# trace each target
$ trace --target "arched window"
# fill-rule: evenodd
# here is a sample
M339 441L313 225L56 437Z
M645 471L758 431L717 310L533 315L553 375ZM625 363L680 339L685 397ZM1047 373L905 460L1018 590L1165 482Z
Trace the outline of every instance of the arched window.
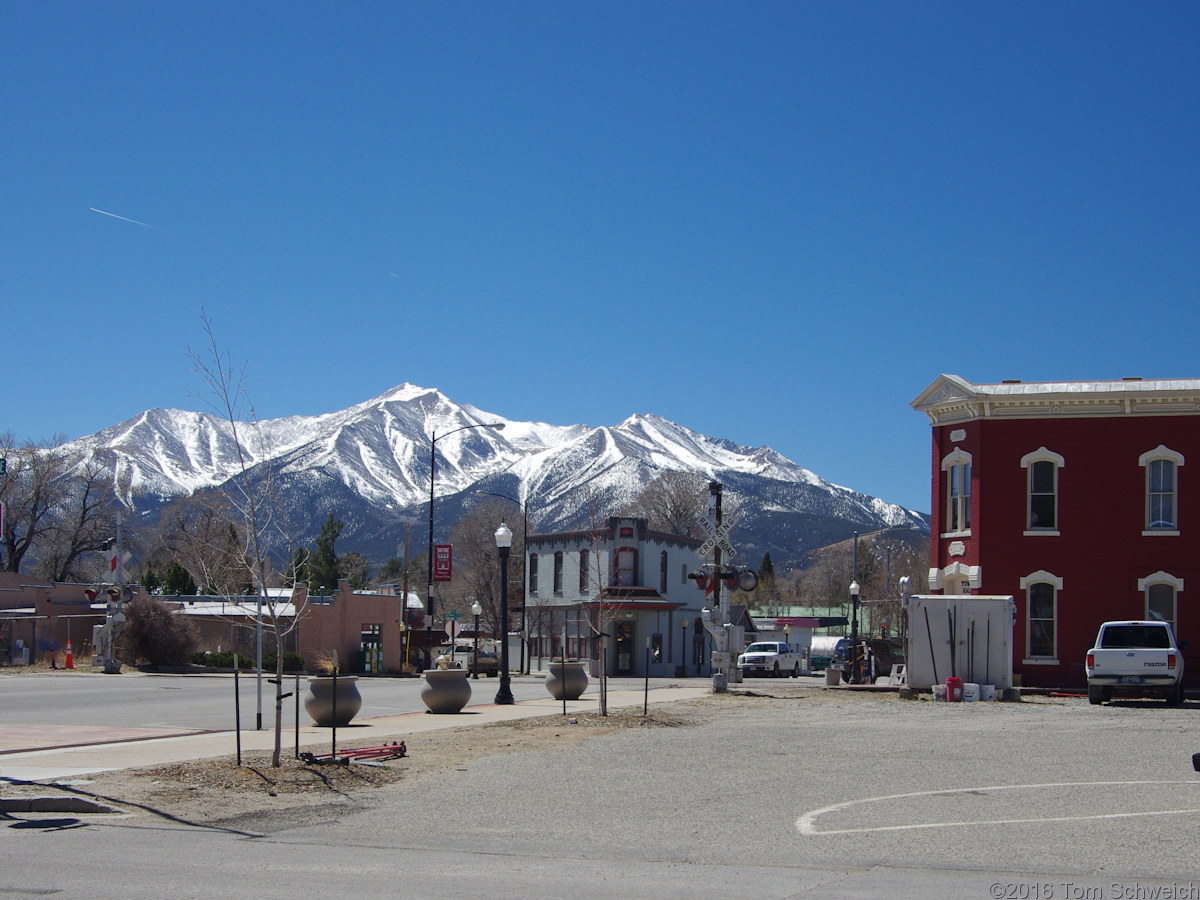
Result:
M1063 580L1049 572L1042 570L1020 579L1020 586L1026 593L1026 662L1041 663L1057 662L1057 594L1062 588Z
M563 589L563 575L564 555L562 551L557 551L554 555L553 586L553 591L556 596L561 596Z
M1178 470L1184 463L1183 455L1160 444L1158 447L1141 455L1138 463L1146 469L1146 515L1144 535L1178 535Z
M1059 534L1058 516L1059 508L1059 471L1065 464L1064 458L1043 446L1021 458L1021 466L1027 470L1026 534Z
M636 571L637 553L636 549L628 547L617 548L615 557L614 576L614 585L619 586L636 586Z
M1161 570L1138 580L1138 589L1143 593L1145 601L1145 619L1152 621L1165 621L1170 624L1178 639L1178 595L1183 589L1184 583L1182 579Z
M945 512L944 533L954 535L969 534L971 525L971 455L956 447L954 451L942 460L941 467L945 475Z
M531 595L537 595L538 591L538 566L539 556L536 552L529 555L529 572L528 576L529 584L529 590Z
M590 550L586 548L580 549L579 560L579 590L580 594L588 593L589 589L590 569Z

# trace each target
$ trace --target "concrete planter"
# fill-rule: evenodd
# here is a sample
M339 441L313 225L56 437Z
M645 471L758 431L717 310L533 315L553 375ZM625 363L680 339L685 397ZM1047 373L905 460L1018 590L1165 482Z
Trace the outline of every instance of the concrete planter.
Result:
M431 669L424 673L425 683L421 691L421 698L432 714L452 714L460 712L470 699L472 692L467 669Z
M553 698L557 700L576 700L580 698L587 688L588 680L584 662L569 660L565 662L550 662L545 686Z
M336 681L336 705L334 701L334 685L335 679L331 676L314 676L308 678L308 689L304 698L304 707L316 725L326 727L335 725L342 726L347 725L360 710L362 705L362 698L356 684L358 676L337 676Z

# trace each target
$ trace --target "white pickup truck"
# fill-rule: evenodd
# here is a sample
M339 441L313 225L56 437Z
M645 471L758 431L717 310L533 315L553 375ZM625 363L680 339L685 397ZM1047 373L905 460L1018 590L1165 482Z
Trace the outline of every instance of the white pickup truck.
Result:
M1114 694L1141 696L1150 693L1162 694L1169 704L1176 705L1184 700L1184 660L1170 625L1161 621L1113 621L1102 624L1092 649L1087 651L1086 663L1089 703L1099 704L1110 700Z
M798 677L801 672L803 664L803 657L800 651L783 642L768 641L751 643L737 659L737 665L744 676L754 674L769 675L777 678L786 675Z

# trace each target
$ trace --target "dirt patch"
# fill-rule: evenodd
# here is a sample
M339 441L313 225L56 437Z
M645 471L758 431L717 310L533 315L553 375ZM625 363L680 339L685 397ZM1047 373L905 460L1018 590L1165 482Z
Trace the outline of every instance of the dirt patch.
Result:
M310 764L296 758L286 749L279 768L271 766L271 754L243 754L240 768L234 756L213 758L186 763L106 772L67 781L5 788L5 796L53 793L80 796L110 804L133 814L154 816L180 823L261 833L313 818L317 813L326 818L373 806L375 788L465 766L477 759L508 753L551 750L575 746L594 737L624 730L695 725L726 703L730 697L709 698L650 709L647 715L625 709L606 716L581 714L527 718L483 726L469 726L416 734L405 738L407 756L373 764ZM339 743L339 750L365 746L363 741Z

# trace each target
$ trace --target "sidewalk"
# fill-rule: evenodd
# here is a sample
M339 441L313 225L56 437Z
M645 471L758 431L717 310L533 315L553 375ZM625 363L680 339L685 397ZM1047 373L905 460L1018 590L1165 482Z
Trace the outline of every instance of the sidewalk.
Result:
M24 726L5 728L0 739L0 778L24 781L50 780L124 768L136 768L233 755L238 751L235 731L197 732L167 728L109 728L101 726ZM490 703L467 706L460 714L441 715L419 712L355 719L350 725L337 728L338 747L353 744L375 746L433 730L481 725L521 718L562 714L563 703L549 697L502 706ZM711 685L651 688L648 703L655 704L694 699L711 693ZM300 747L328 753L332 742L331 729L307 724L299 728ZM274 749L274 731L242 731L241 742L243 754L269 752ZM645 696L642 690L608 690L609 710L641 706ZM599 711L599 692L588 692L578 700L565 703L568 714L593 714ZM285 750L295 747L295 726L285 726L282 743Z

